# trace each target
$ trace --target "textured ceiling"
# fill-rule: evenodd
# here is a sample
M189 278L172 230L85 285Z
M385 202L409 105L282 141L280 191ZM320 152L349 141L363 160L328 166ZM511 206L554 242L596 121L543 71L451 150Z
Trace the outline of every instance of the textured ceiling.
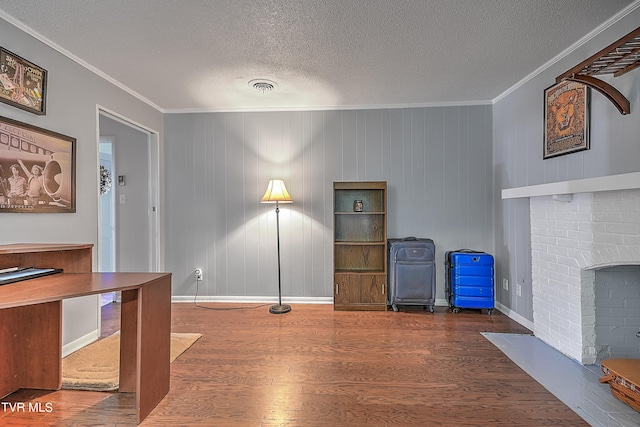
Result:
M0 0L0 16L64 51L89 67L102 73L163 111L214 111L292 109L355 108L489 102L559 54L636 0L398 0ZM264 78L277 82L277 90L263 94L248 87L248 80Z

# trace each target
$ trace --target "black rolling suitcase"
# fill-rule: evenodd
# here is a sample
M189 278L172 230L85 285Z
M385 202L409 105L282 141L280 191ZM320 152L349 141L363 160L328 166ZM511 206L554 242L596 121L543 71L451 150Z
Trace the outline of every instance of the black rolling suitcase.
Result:
M389 264L388 269L389 274L388 281L388 302L392 307L394 311L398 311L397 305L421 305L433 312L433 308L435 300L435 245L432 239L409 237L404 239L388 239Z

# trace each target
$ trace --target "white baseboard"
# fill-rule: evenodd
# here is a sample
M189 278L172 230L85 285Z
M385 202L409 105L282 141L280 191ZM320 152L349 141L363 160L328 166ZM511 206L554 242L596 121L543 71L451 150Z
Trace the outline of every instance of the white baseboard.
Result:
M63 358L70 354L91 343L95 341L99 338L98 330L97 329L67 344L63 345L62 350L62 356Z
M198 296L195 302L213 302L236 303L277 303L279 298L275 297L245 296ZM311 304L333 304L333 297L287 297L282 299L282 303ZM179 303L194 303L194 296L172 296L172 302Z
M197 302L215 302L264 303L277 303L277 297L235 296L197 296ZM333 297L286 297L282 299L283 303L316 304L333 304ZM172 296L172 302L177 303L194 303L194 296ZM446 299L436 299L435 306L448 306L448 303Z
M495 304L495 308L513 320L532 331L534 330L534 326L533 322L529 320L514 312L507 307L501 304L496 302Z

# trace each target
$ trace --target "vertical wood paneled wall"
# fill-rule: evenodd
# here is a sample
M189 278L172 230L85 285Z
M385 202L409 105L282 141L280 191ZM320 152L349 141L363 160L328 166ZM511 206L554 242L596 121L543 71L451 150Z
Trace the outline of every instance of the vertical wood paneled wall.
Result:
M283 297L332 297L332 247L332 181L383 180L388 182L388 234L389 238L412 236L433 238L437 249L437 297L444 299L444 251L466 247L493 252L492 109L490 105L474 106L335 111L168 114L165 121L166 221L166 268L173 273L173 291L176 296L196 295L195 267L204 269L204 278L197 290L199 296L220 297L265 297L277 295L276 230L274 205L258 203L270 178L283 178L295 203L281 206L280 219Z

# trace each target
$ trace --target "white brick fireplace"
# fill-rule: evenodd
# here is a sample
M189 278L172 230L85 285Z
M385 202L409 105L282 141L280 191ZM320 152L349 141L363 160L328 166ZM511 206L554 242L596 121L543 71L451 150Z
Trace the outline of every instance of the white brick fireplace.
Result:
M640 277L633 278L640 270L634 267L623 271L624 283L617 285L615 280L596 280L597 272L612 266L640 266L640 173L629 174L503 190L503 198L530 197L533 311L535 335L564 354L584 364L593 364L611 351L610 346L624 340L633 341L640 359L640 338L635 337L640 328ZM602 336L604 331L610 331L611 339ZM624 332L628 337L612 337ZM608 286L612 289L597 289Z

